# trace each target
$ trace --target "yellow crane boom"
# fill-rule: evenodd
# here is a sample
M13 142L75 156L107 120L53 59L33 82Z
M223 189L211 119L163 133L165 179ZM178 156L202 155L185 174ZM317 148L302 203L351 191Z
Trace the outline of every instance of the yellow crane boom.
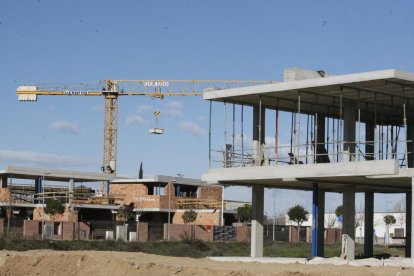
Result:
M228 80L106 80L95 83L86 83L67 85L50 86L32 85L22 85L17 88L16 93L19 101L37 101L38 96L104 96L104 135L102 172L116 175L117 167L117 153L118 121L118 96L149 96L155 98L163 98L167 96L202 96L204 91L208 91L271 83L271 81L250 81Z

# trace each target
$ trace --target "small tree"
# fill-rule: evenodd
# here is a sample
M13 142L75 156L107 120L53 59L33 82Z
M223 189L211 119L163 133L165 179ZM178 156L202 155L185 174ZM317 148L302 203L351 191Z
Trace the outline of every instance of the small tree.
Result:
M134 204L132 203L128 204L130 205L122 205L117 211L117 218L123 221L125 225L126 221L130 220L134 218L134 214L133 212L134 208Z
M237 213L237 217L240 223L241 222L246 223L251 221L251 205L249 204L244 204L243 206L239 207L236 209Z
M197 217L197 213L193 210L187 210L182 214L182 218L185 224L192 223L196 221ZM195 235L194 225L192 225L191 228L191 240L193 240Z
M337 217L341 217L343 214L343 207L344 206L340 205L335 209L335 213Z
M62 202L59 200L52 199L48 199L46 202L46 205L44 209L44 212L52 217L52 220L53 222L56 217L56 215L60 215L64 213L65 209Z
M62 202L60 200L52 199L48 199L46 202L46 207L45 205L43 212L51 216L52 220L52 224L54 228L54 221L57 215L60 215L64 213L65 209ZM45 229L41 230L44 231L44 230ZM52 233L54 232L53 230Z
M396 218L392 215L385 215L383 219L386 225L386 231L388 242L389 244L390 232L389 234L389 229L390 225L395 224L396 222Z
M300 205L296 205L292 207L288 210L289 221L290 220L296 223L297 225L297 234L298 242L300 239L300 227L302 224L304 222L308 220L308 216L309 212L302 206Z
M341 220L338 219L341 218L342 218L343 214L343 207L344 206L340 205L335 209L335 214L340 225L341 227L342 225Z
M195 221L197 217L197 213L193 210L187 210L182 214L182 218L185 224L194 222Z

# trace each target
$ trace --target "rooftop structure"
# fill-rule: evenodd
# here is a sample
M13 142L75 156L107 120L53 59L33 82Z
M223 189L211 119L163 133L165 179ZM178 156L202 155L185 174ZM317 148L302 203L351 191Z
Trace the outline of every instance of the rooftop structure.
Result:
M406 193L407 211L406 256L411 256L412 248L412 197L414 170L413 146L414 126L414 73L390 70L333 76L320 71L316 72L299 69L290 69L285 71L285 81L281 82L250 87L211 91L204 94L204 99L209 100L211 108L214 102L222 102L224 107L224 145L218 149L214 149L214 133L217 128L211 118L217 104L210 111L210 169L202 176L202 180L216 184L246 186L251 186L253 210L251 256L256 257L262 256L263 201L265 187L307 190L313 191L313 239L312 255L323 256L323 225L325 192L343 192L343 208L344 212L343 231L353 241L355 237L355 192L365 192L365 231L364 240L366 256L373 256L373 193ZM245 141L246 136L243 132L247 114L252 116L247 120L252 127L252 144L248 145ZM227 105L232 105L232 124L228 128ZM274 145L266 145L266 137L274 130ZM240 118L240 135L235 133L236 118ZM290 121L280 131L280 117ZM281 143L281 137L290 136L290 143ZM272 113L276 122L269 123ZM240 142L236 141L235 136L241 137ZM227 135L233 138L228 143ZM354 258L351 253L347 258Z

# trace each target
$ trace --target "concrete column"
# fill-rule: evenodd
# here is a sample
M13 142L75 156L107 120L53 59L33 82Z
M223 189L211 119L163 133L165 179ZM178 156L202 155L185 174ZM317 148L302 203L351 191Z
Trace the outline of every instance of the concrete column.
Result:
M343 103L343 116L344 124L343 128L344 138L344 151L348 151L350 154L350 160L354 160L355 158L354 154L355 152L355 126L357 118L356 113L355 106L353 102L344 100Z
M347 234L348 235L354 240L355 240L355 187L351 186L347 186L349 187L346 187L343 193L343 234Z
M316 114L316 127L317 125L316 132L316 144L317 142L316 150L316 163L328 163L330 162L329 157L327 153L325 142L325 116L321 114Z
M323 257L324 255L324 248L325 228L325 191L321 190L319 190L318 195L318 243L317 256Z
M413 245L414 234L412 230L414 225L413 214L414 214L413 210L412 197L412 193L414 190L414 178L412 178L412 188L411 192L407 192L406 195L406 239L405 256L408 257L414 257L413 255L414 250Z
M8 187L7 184L8 179L7 176L2 176L1 179L1 188L6 188Z
M374 227L373 223L374 205L374 193L372 192L365 192L365 204L364 225L364 256L367 257L372 257L373 255L373 241Z
M256 166L260 166L264 165L264 161L263 146L261 146L265 144L265 108L261 107L261 111L259 106L254 106L253 109L253 146L255 157L255 162Z
M374 148L375 132L375 126L373 122L367 122L365 125L365 131L366 139L365 154L365 159L368 160L374 160L375 158L374 152L375 148Z
M69 184L69 204L71 204L74 196L74 187L75 189L74 179L70 179Z
M325 195L324 191L319 190L318 184L315 183L313 186L313 197L312 220L312 256L318 256L323 257L324 253L324 223Z
M252 210L251 233L251 257L263 257L263 236L264 204L264 187L252 187Z
M407 164L408 168L413 168L414 166L414 157L413 152L414 148L413 144L414 142L407 142ZM414 141L414 121L413 123L410 119L408 122L407 129L407 140L410 141Z

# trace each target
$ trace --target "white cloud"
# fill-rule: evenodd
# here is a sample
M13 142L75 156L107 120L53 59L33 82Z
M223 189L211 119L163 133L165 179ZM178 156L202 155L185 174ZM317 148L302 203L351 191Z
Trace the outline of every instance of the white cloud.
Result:
M149 105L140 105L139 107L138 105L137 112L140 113L150 111L154 109L154 108Z
M79 124L66 121L56 121L50 125L50 128L53 129L64 132L74 134L79 134L80 132L80 130L78 125Z
M207 134L207 132L198 125L195 123L187 121L180 123L180 129L184 130L189 131L194 135L198 136L202 136Z
M179 101L170 101L172 102L168 102L167 105L168 108L171 109L181 110L183 107L183 103Z
M99 111L99 112L103 111L103 106L101 105L96 105L91 109L94 111Z
M183 116L182 110L183 108L183 103L179 101L171 101L166 104L166 108L161 110L161 114L165 113L166 114L174 118L178 118Z
M1 150L0 151L0 162L7 164L27 165L44 166L49 166L56 167L57 165L62 167L71 166L94 166L98 167L98 162L93 161L85 159L85 158L69 156L50 154L28 151Z
M148 124L148 121L143 118L143 117L136 115L132 116L131 116L126 119L126 125L129 126L134 124L143 125Z

